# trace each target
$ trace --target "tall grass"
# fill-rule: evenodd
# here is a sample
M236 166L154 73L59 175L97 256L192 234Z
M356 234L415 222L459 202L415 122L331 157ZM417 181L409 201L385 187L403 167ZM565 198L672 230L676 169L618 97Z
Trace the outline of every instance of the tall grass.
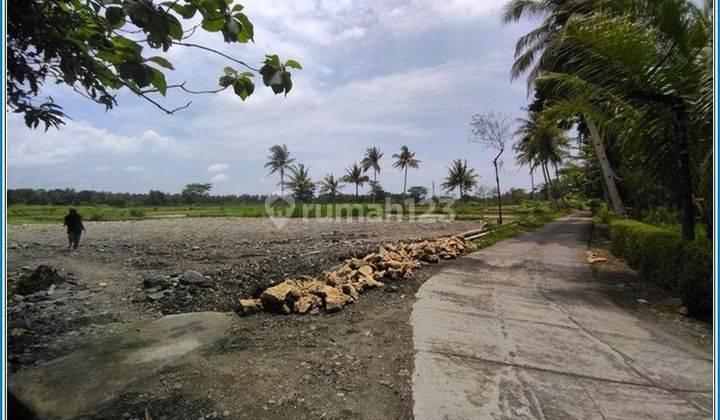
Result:
M55 205L25 205L19 204L8 207L8 220L10 224L35 223L61 223L69 208L74 207L86 221L101 221L134 220L167 215L194 217L268 217L265 206L252 204L242 205L157 206L116 207L107 205L59 206ZM290 207L281 205L271 207L273 215L277 217L305 217L309 218L322 217L336 217L351 218L360 216L385 218L398 214L406 214L410 207L403 208L398 203L386 210L384 204L377 207L367 203L333 205L323 204ZM495 207L483 206L477 203L457 203L449 207L439 204L432 208L428 206L414 206L414 216L426 215L430 216L454 213L459 220L493 219L498 211ZM517 205L504 207L504 215L511 217L545 212L546 208L542 205L537 207Z

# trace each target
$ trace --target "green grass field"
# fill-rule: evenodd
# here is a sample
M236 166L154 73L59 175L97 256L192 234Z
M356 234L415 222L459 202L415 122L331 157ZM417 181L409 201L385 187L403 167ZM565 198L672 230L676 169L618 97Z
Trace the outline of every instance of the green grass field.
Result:
M166 216L209 217L264 217L268 216L264 205L209 205L187 206L151 206L117 207L101 205L62 206L50 205L13 205L8 208L8 223L13 224L38 223L61 223L69 208L74 207L86 221L102 221L135 220ZM275 216L298 217L355 217L362 215L373 217L389 217L384 209L378 209L369 204L314 205L289 207L274 207ZM415 206L415 215L430 217L454 212L457 218L463 220L475 220L479 219L494 220L497 216L497 209L472 203L446 207L439 205L433 209L426 206ZM542 206L536 209L528 206L504 206L504 215L510 220L516 217L529 214L535 210L545 212ZM390 215L396 212L390 209Z

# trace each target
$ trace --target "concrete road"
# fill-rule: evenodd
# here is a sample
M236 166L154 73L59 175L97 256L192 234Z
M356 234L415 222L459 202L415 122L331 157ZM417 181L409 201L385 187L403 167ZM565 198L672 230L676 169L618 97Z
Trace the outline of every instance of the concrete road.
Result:
M710 418L712 407L712 355L661 326L643 320L609 302L592 280L591 268L584 257L592 225L589 217L578 214L564 218L531 233L504 241L467 257L428 280L419 291L412 315L413 337L416 354L413 378L414 415L416 419L435 419L534 418L629 419Z

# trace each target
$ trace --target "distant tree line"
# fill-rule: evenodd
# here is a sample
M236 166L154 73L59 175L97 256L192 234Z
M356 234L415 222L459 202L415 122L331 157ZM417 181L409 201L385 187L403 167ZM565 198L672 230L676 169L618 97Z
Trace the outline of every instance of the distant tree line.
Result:
M238 195L212 195L187 188L181 193L168 193L157 190L151 190L147 193L119 193L103 191L64 189L8 189L7 194L8 205L20 204L37 205L106 205L122 207L129 206L161 206L207 204L223 205L230 204L263 204L267 196L246 194Z
M118 207L147 206L215 205L264 205L267 195L244 194L240 195L209 195L209 189L203 189L210 184L190 184L180 193L168 193L157 190L151 190L146 193L119 193L104 191L65 189L34 189L28 188L10 189L6 192L8 205L57 205L61 206L106 205ZM310 201L319 204L329 204L368 203L375 199L377 203L383 203L388 199L394 203L402 203L403 193L388 193L380 187L374 190L374 198L372 192L360 195L336 193L321 193ZM483 186L479 186L475 195L463 195L463 201L493 205L496 193L494 189ZM513 188L502 195L503 203L512 205L531 201L533 197L531 193L519 188ZM418 203L428 200L438 200L442 197L431 197L424 186L413 186L406 189L405 200ZM538 199L547 199L545 189L540 189L536 194Z

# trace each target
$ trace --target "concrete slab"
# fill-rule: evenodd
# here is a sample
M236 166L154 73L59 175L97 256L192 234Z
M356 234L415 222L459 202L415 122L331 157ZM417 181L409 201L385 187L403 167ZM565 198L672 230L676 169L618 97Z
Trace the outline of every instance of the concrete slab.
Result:
M609 302L591 280L591 271L584 258L591 225L589 217L580 215L565 218L537 231L505 241L462 259L450 269L444 270L427 281L419 290L411 319L416 353L413 377L414 415L418 419L535 418L621 419L634 418L710 418L712 405L712 360L709 351L695 347L660 326L641 320Z
M184 358L205 347L214 344L224 336L227 329L237 317L233 314L209 312L201 312L167 316L145 324L132 327L127 332L102 340L90 343L84 348L68 355L29 369L9 377L9 391L14 398L15 409L28 410L43 419L67 419L92 416L95 410L120 395L133 384L151 377L163 369L174 364L182 364Z

